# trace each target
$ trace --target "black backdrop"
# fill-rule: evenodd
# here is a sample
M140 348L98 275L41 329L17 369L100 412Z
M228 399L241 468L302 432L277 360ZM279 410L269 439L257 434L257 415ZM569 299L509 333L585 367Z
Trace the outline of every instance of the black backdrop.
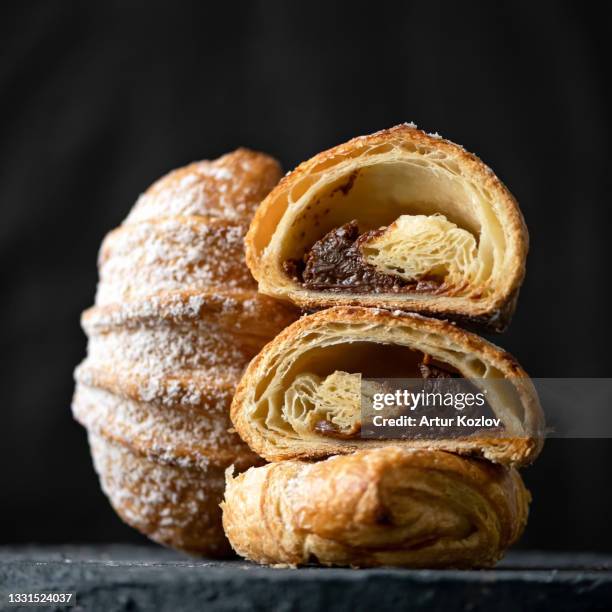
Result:
M195 2L51 2L2 4L0 78L0 203L2 386L0 472L2 542L127 541L141 538L117 519L100 491L90 463L84 431L71 420L72 369L84 355L85 341L78 324L80 311L92 303L96 281L96 253L103 235L120 222L140 191L163 172L196 159L214 157L241 145L270 152L288 169L318 151L357 135L411 120L429 131L437 131L481 155L510 187L520 202L532 235L528 273L513 326L497 342L515 354L533 376L610 376L608 310L610 227L610 83L604 52L609 34L607 20L586 3L528 2L361 2L303 1ZM549 442L537 464L523 472L535 497L523 547L611 550L612 546L610 471L612 444L605 440Z

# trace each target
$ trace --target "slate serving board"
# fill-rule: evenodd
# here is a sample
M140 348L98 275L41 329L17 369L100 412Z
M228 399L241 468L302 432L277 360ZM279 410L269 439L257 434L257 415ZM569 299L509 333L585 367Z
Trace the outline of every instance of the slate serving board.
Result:
M277 569L261 567L238 560L222 562L196 559L154 546L94 545L90 546L36 547L0 547L0 610L17 610L7 605L7 592L76 592L76 610L131 611L144 610L193 611L318 611L333 612L343 610L501 610L612 610L612 555L511 551L495 570L464 571L446 570L406 570L387 568L364 570L325 568Z

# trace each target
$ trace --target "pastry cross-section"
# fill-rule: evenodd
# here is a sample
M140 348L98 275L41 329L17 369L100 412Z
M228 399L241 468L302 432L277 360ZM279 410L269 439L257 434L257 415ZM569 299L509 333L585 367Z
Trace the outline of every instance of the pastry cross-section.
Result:
M271 461L296 458L319 458L337 454L346 454L365 448L399 444L408 448L442 450L485 458L496 463L518 465L530 463L540 451L544 431L543 416L536 392L526 373L508 353L478 336L446 322L406 313L355 307L335 307L302 318L284 330L253 359L242 378L232 403L231 417L237 431L256 453ZM385 390L375 386L386 383L383 379L424 379L433 385L445 379L463 379L485 393L487 409L501 424L499 430L482 430L455 436L441 435L427 438L373 439L360 435L363 400Z
M528 235L518 204L506 187L482 161L458 145L405 124L353 140L323 152L300 165L276 186L257 210L247 235L247 261L261 292L293 302L308 309L342 305L385 307L456 319L501 332L510 322L525 271Z

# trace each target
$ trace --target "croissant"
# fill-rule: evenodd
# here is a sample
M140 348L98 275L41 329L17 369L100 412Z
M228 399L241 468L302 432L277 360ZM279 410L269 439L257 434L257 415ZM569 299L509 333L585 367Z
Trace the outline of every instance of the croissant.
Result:
M502 332L511 319L525 271L528 233L516 200L485 163L456 144L405 124L348 142L312 157L288 175L269 194L255 214L246 239L247 261L262 293L291 301L307 309L344 305L384 307L450 318Z
M72 405L74 417L87 428L95 467L104 491L124 521L158 542L195 553L218 557L232 553L222 530L220 504L224 490L224 470L232 463L239 471L263 462L231 429L229 408L236 385L248 361L278 332L297 317L294 308L257 294L257 287L244 261L243 238L256 206L280 178L278 163L266 155L241 149L213 161L201 161L172 172L152 185L139 199L123 224L104 238L99 257L99 282L94 306L82 314L82 325L88 337L88 355L75 371L76 387Z
M337 454L346 454L363 448L401 444L412 448L433 449L483 457L497 463L523 465L533 461L542 447L543 418L537 395L527 374L509 354L483 339L446 322L417 315L356 307L335 307L302 318L285 329L252 360L238 387L231 408L231 417L237 431L255 452L270 461L297 458L319 458ZM480 434L476 436L444 437L433 439L385 440L361 438L360 378L421 378L423 366L430 360L446 371L454 371L459 376L476 381L481 379L487 382L487 401L492 412L503 423L503 431L498 435Z
M389 565L419 568L453 567L462 568L492 566L522 533L527 519L530 496L516 470L439 451L414 451L393 446L330 458L320 462L285 461L252 468L234 478L229 468L223 510L223 525L233 548L242 556L259 563L299 565L313 562L328 565L349 565L359 567Z

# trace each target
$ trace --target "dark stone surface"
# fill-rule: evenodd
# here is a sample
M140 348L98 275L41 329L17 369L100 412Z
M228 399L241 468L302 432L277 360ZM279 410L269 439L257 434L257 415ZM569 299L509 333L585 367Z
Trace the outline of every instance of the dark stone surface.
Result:
M495 570L459 571L381 569L363 570L321 568L283 569L265 568L241 561L218 562L191 558L162 548L126 546L71 546L56 548L30 547L6 547L0 550L0 610L17 610L6 606L6 592L77 591L77 609L113 611L166 610L175 612L196 610L215 611L270 611L317 610L328 612L339 610L509 610L612 610L612 556L603 555L526 552L512 552Z

